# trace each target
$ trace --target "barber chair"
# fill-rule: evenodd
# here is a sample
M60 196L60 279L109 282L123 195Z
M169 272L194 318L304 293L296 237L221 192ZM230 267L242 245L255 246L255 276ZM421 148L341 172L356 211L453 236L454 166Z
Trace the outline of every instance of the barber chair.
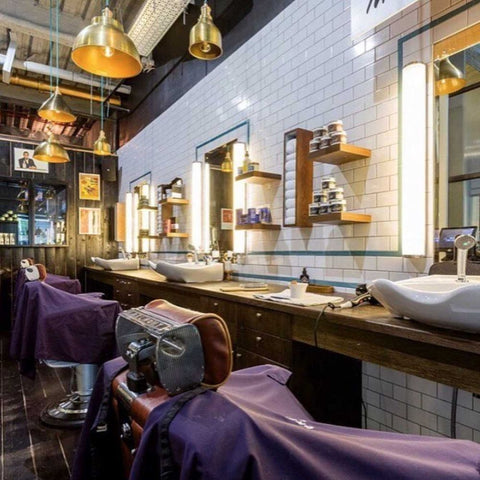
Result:
M43 363L49 367L54 368L71 368L71 392L64 398L59 401L50 404L45 407L40 414L40 419L42 423L48 426L58 428L79 428L84 422L99 367L95 364L82 364L52 360L44 360Z
M58 428L76 428L81 426L85 418L98 369L98 365L116 355L114 328L116 318L121 309L116 301L101 300L98 294L74 294L55 287L34 277L30 281L28 267L25 271L27 275L22 275L23 283L17 291L16 307L16 317L12 332L11 355L20 361L20 372L32 378L35 374L35 360L38 359L51 368L70 368L72 372L70 385L72 390L65 398L44 408L40 415L41 422L46 425ZM85 340L92 335L88 342Z

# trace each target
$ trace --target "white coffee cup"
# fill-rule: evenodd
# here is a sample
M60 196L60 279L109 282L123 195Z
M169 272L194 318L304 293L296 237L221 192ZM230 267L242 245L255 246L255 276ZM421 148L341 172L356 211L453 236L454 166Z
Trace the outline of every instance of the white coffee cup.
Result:
M290 298L295 299L302 299L304 296L306 292L308 285L307 283L290 283Z

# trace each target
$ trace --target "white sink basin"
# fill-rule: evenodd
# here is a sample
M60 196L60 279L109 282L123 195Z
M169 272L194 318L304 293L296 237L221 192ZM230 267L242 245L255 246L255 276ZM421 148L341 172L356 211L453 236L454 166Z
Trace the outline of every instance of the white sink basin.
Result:
M196 263L187 263L173 264L162 261L155 263L149 261L149 264L152 269L158 273L165 276L170 281L189 283L196 283L222 281L224 276L223 263L219 263L215 262L207 265L203 262Z
M457 282L457 276L449 275L433 275L394 282L384 279L374 280L369 287L371 294L386 308L395 316L404 317L434 326L476 333L480 332L480 276L468 276L465 283Z
M106 270L118 271L123 270L136 270L140 268L139 258L129 259L103 259L99 257L91 257L91 260L97 265L102 267Z

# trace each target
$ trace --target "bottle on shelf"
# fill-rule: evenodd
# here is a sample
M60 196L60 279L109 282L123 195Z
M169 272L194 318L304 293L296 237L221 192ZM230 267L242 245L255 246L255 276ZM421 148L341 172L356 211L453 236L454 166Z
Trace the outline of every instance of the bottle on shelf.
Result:
M245 153L245 155L242 166L243 173L247 173L249 170L249 166L251 162L248 150L246 150Z

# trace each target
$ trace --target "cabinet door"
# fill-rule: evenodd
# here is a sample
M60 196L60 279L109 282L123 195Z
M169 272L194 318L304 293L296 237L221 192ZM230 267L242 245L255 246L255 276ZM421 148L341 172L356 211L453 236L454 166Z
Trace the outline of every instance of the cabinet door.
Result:
M267 364L271 364L280 366L284 367L284 366L270 359L254 353L244 349L238 346L234 355L234 370L238 370L254 366L262 365Z
M138 289L137 281L120 278L115 278L113 298L118 301L123 309L128 309L139 306Z
M252 353L287 367L291 366L292 346L291 341L267 334L256 330L246 329L240 329L238 336L238 345Z

